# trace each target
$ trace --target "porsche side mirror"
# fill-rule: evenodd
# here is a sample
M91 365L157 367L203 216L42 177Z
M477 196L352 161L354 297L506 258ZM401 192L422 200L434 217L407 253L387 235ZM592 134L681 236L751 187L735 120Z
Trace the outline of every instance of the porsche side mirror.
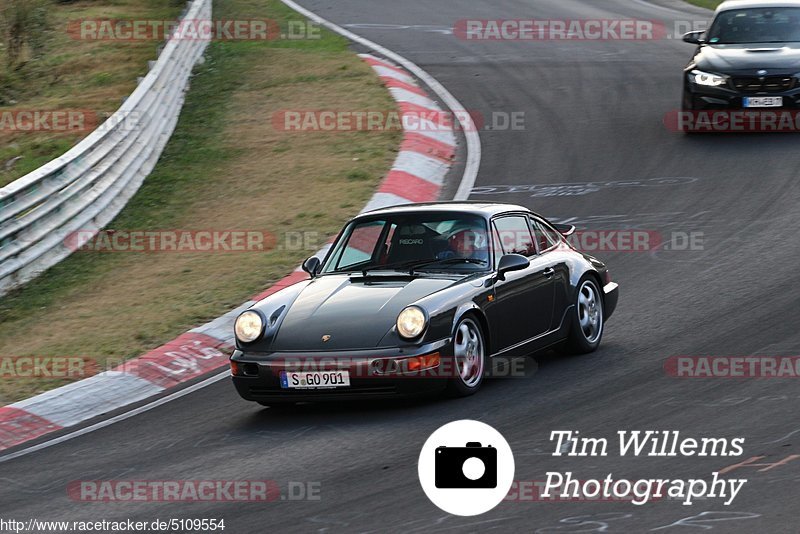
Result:
M499 263L497 273L497 278L503 282L505 279L505 275L510 272L522 270L530 266L530 261L524 256L517 254L507 254L502 256Z
M687 33L683 35L683 41L691 44L700 45L707 41L700 36L706 32L702 31L693 31Z
M316 256L312 256L306 260L302 265L302 269L306 272L313 278L317 276L319 268L320 268L321 262Z
M576 232L576 228L574 225L562 224L553 224L554 228L563 236L567 238L574 234Z

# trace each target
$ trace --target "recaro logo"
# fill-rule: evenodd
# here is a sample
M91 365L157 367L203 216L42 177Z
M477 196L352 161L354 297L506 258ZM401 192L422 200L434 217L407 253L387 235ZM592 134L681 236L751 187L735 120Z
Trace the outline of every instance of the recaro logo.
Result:
M425 242L421 239L402 239L398 242L402 245L423 245Z

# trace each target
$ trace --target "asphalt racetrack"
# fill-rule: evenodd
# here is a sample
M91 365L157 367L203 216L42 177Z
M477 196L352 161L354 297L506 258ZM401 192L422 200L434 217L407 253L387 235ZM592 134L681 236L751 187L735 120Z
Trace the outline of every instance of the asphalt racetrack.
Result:
M800 154L795 134L687 136L667 130L662 119L680 106L681 72L693 49L679 39L582 41L467 41L450 32L457 21L467 19L656 19L672 29L676 21L706 20L709 13L676 2L669 8L632 0L302 0L303 6L412 60L440 81L466 108L490 118L497 113L524 113L524 129L480 130L483 156L472 199L512 202L591 231L643 229L661 236L695 236L691 250L599 251L621 289L620 303L597 353L580 357L537 356L525 378L491 379L477 395L464 399L302 406L288 411L266 409L240 400L227 378L132 418L0 465L0 499L5 517L69 520L183 518L226 518L226 532L481 532L645 532L796 533L800 459L769 468L742 467L729 473L749 480L730 507L715 498L685 506L678 500L664 499L638 507L626 502L504 502L489 513L471 518L450 516L433 505L422 492L417 474L417 456L427 437L442 424L459 419L480 419L502 432L514 451L517 481L541 481L548 471L573 472L577 478L698 478L753 457L760 463L776 463L798 452L800 391L793 379L684 379L667 376L664 362L675 355L796 355L800 340L798 315L800 187ZM317 483L320 500L277 500L272 503L89 503L72 501L65 488L72 480L220 480L263 479ZM576 430L586 436L614 437L618 430L678 430L683 437L745 437L743 457L554 457L549 437L553 430ZM461 168L455 168L448 186L451 196L458 184Z

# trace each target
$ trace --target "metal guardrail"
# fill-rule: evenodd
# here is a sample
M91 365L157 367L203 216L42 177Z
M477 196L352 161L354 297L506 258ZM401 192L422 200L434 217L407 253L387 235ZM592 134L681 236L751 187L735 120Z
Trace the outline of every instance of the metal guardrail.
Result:
M169 39L148 73L118 110L93 132L65 154L0 189L0 295L32 279L70 255L74 250L74 244L66 242L73 232L80 230L82 235L100 230L115 217L139 188L158 160L177 123L193 67L203 54L208 40L173 38ZM194 0L184 15L184 19L211 19L212 0Z

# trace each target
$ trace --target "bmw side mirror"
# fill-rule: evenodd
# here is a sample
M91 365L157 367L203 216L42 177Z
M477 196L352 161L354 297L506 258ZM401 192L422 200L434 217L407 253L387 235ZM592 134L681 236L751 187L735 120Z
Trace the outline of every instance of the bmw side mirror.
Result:
M503 282L507 273L515 271L523 270L530 266L530 261L524 256L517 254L507 254L502 256L499 263L497 273L497 278Z
M706 42L701 36L706 32L702 31L693 31L687 33L683 35L683 41L691 44L700 45Z
M317 276L319 268L320 268L321 262L316 256L312 256L306 260L302 265L302 269L306 272L313 278Z

